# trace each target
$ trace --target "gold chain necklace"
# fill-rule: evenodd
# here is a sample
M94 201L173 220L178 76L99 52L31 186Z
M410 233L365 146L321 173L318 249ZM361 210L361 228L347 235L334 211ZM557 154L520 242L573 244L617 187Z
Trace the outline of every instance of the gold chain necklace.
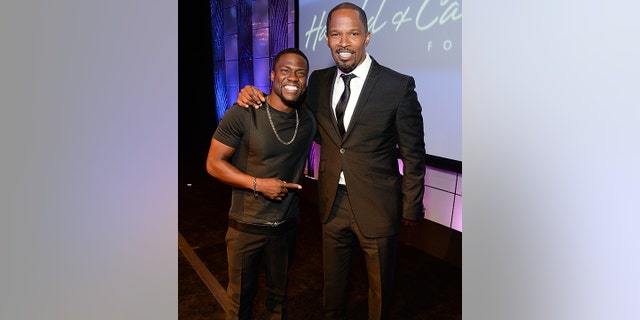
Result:
M298 115L297 108L295 109L296 121L296 125L293 136L290 141L286 142L280 138L274 125L269 109L270 109L269 104L268 98L267 96L266 103L266 107L268 118L269 121L273 131L275 133L276 137L282 144L287 145L291 144L295 139L296 138L299 125L299 119Z

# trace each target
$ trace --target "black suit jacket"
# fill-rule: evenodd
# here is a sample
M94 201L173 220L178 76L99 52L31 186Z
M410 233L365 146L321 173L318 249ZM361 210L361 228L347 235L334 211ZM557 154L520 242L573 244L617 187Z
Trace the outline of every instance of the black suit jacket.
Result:
M323 224L328 221L336 194L340 171L344 172L353 211L362 233L368 237L388 236L399 233L402 217L412 220L421 220L424 214L423 202L425 166L425 151L423 121L420 104L417 98L414 79L383 66L373 60L371 67L344 137L338 131L336 118L331 105L333 85L337 70L333 67L314 71L309 77L306 102L317 116L321 149L318 183L319 189L319 212ZM403 160L404 176L399 173L398 157Z

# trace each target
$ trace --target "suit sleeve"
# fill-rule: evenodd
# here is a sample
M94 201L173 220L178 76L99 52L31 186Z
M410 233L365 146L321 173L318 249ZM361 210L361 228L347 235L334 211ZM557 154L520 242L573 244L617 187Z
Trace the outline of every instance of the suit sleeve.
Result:
M309 77L307 85L307 89L304 94L305 96L303 106L309 109L313 116L316 117L318 109L317 96L318 95L317 90L318 85L314 84L319 81L319 75L318 71L313 71ZM320 133L319 135L319 130L316 130L313 140L316 144L321 144Z
M415 90L415 82L412 77L408 77L402 101L396 115L396 125L398 132L398 141L399 155L403 162L403 180L402 184L403 202L403 218L414 221L419 221L423 219L424 215L424 207L423 203L424 191L425 163L425 155L424 130L422 113L422 109L417 97Z

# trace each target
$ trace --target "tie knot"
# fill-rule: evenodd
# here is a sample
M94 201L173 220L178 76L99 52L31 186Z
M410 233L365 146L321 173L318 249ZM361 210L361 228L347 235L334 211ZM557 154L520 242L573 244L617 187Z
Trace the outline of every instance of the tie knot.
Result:
M351 79L357 76L353 74L342 74L341 77L343 80L346 86L348 86Z

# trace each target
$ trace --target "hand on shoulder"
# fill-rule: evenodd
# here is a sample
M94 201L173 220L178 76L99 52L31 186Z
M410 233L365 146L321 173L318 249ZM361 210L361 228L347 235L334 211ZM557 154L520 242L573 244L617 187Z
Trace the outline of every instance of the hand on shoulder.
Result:
M241 89L236 100L236 104L244 108L254 107L254 108L258 109L266 100L264 96L265 94L255 86L247 85Z

